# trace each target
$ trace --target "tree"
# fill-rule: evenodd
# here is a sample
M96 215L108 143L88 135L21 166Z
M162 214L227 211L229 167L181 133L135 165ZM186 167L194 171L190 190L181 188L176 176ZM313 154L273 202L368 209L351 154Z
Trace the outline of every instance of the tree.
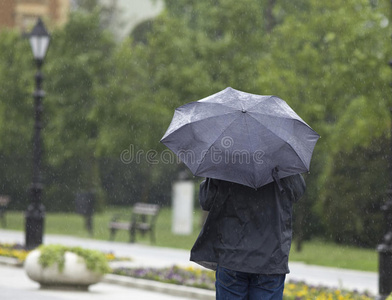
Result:
M100 28L99 13L90 14L74 12L65 27L53 33L51 49L48 53L47 64L48 81L47 86L48 95L46 103L47 110L46 115L45 146L47 153L47 162L49 174L46 200L49 207L52 203L51 198L62 197L55 202L62 207L73 207L74 192L86 190L96 192L101 202L103 201L101 175L96 147L100 124L100 120L94 117L94 111L98 103L97 94L100 88L106 85L111 72L111 53L114 46L111 36Z
M162 154L166 154L165 149L159 142L169 124L175 108L183 104L205 97L230 85L243 90L255 90L255 81L257 77L255 63L261 55L263 23L257 1L247 1L246 5L232 0L227 0L211 7L208 1L191 2L192 10L183 14L175 14L174 11L181 8L181 3L159 16L133 41L125 41L116 55L116 68L104 98L109 99L114 105L108 112L103 105L99 117L110 125L100 131L100 147L104 154L119 156L121 151L128 151L132 145L135 153L147 154L149 150L156 151L159 159ZM151 186L161 183L163 178L174 178L180 166L166 164L161 161L157 164L130 164L133 173L143 177L144 190L151 192ZM111 133L110 128L119 128L114 137ZM146 198L147 192L142 192L142 198ZM254 34L250 40L248 34Z
M27 191L31 182L32 174L32 139L34 114L32 93L33 93L34 74L35 68L34 62L29 44L18 32L11 30L4 29L0 31L0 163L2 171L0 175L0 194L7 194L11 196L11 207L18 208L26 208L28 196Z
M101 129L99 137L99 145L102 156L113 156L118 159L122 158L121 168L126 170L129 189L135 197L146 201L154 198L164 202L165 195L170 194L170 180L176 175L171 175L175 167L172 157L167 164L161 161L159 152L165 150L159 141L168 125L175 108L183 101L190 98L182 95L189 94L189 90L196 91L197 81L191 84L191 78L201 70L200 64L194 64L195 60L191 46L191 36L186 37L185 41L178 40L168 44L167 40L173 36L173 28L176 28L176 33L182 36L182 30L188 30L176 21L163 18L154 22L155 33L148 37L148 44L139 43L135 44L130 40L124 41L114 54L115 68L107 89L101 91L101 98L112 104L108 111L106 104L101 106L95 112L105 125ZM129 198L129 194L119 196ZM113 135L113 128L117 129Z
M385 201L386 195L386 188L389 182L388 169L388 151L389 153L388 141L384 136L372 142L370 146L366 147L359 146L349 152L342 151L334 155L334 160L330 175L327 181L328 189L325 190L323 202L319 204L320 208L323 212L323 219L326 225L326 234L331 237L335 242L349 244L358 246L375 247L381 240L384 233L383 226L383 213L380 208Z
M202 63L203 67L208 76L208 81L210 86L209 91L214 92L230 86L250 92L258 91L255 81L259 74L255 64L265 51L264 35L266 30L263 15L263 7L260 0L248 0L240 2L231 0L221 1L184 1L180 2L166 1L170 17L180 16L195 36L193 40L193 47L198 59Z
M316 146L312 164L312 173L317 176L308 176L308 191L305 199L310 210L317 213L317 208L323 208L318 211L319 218L323 218L327 227L333 226L332 221L325 215L337 213L326 209L332 206L323 206L335 174L336 162L342 153L353 153L354 149L366 149L386 135L388 128L386 103L387 95L387 67L385 63L388 51L385 35L387 36L386 18L379 7L372 6L367 0L362 1L330 1L326 2L308 1L306 9L294 10L285 18L283 22L275 27L270 37L269 54L263 57L259 64L260 71L268 70L267 74L260 76L259 83L268 94L278 91L280 96L288 102L322 137ZM352 172L344 178L348 181L356 181L365 174L357 173L351 167ZM364 185L360 194L364 203L369 191ZM363 222L365 215L357 215L357 222ZM383 173L378 173L373 175L382 180ZM331 201L342 201L341 197L334 197ZM315 222L304 220L306 226ZM350 190L342 191L343 196ZM345 184L346 189L353 187Z

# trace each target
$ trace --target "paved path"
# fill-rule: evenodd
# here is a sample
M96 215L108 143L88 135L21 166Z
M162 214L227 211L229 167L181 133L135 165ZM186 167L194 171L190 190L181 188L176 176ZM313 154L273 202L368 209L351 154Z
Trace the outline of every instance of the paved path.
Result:
M0 265L0 299L3 300L106 300L110 299L121 300L137 299L144 300L190 300L190 298L179 297L141 289L125 287L117 284L100 283L90 286L89 291L58 290L40 289L39 285L29 279L23 269L9 266Z
M45 235L44 240L45 244L59 243L67 245L81 246L106 252L113 252L116 256L131 257L133 261L125 263L136 266L153 266L158 267L171 266L175 264L180 266L197 265L189 261L189 251L185 250L164 248L145 245L103 241L66 236L54 235ZM309 284L320 285L337 288L343 288L362 292L368 291L377 296L378 291L378 274L374 272L365 272L323 267L308 265L301 263L292 262L289 264L291 271L287 278L289 280L297 280L304 281ZM0 242L19 243L24 244L24 233L15 231L0 229ZM100 283L91 287L92 295L103 293L109 289L108 285ZM69 298L47 298L49 299L71 299ZM136 299L156 299L154 298L146 298L133 298ZM0 269L0 278L2 275L3 269ZM45 291L45 295L49 295L49 291ZM94 296L95 300L101 299ZM116 296L116 300L122 298ZM34 289L34 285L29 288ZM176 297L172 299L182 299ZM7 298L0 297L2 300ZM82 299L90 299L88 298L79 298ZM46 298L38 298L44 300ZM119 289L123 287L116 287Z
M291 272L287 277L288 280L292 279L298 281L303 281L308 284L317 285L321 285L329 287L351 290L356 290L361 292L365 292L367 291L374 295L378 295L378 274L374 272L370 272L356 271L344 269L324 267L302 264L304 263L291 262L289 265Z

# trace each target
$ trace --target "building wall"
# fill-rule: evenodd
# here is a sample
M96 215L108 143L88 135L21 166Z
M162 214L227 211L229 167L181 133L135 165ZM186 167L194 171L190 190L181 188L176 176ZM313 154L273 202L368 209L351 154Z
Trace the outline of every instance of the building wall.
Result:
M109 6L114 5L118 9L119 13L118 17L117 22L111 29L117 37L118 39L122 39L130 34L130 33L135 26L144 21L156 17L164 8L164 0L100 0L101 5Z
M0 0L0 27L18 28L22 31L27 31L34 25L38 17L40 17L50 26L60 26L66 23L69 14L70 6L70 0Z
M14 8L16 4L16 0L2 0L4 1L0 1L0 26L4 26L5 25L11 27L15 26L14 25Z
M61 26L67 22L71 6L72 0L0 0L0 31L2 27L17 28L25 32L30 30L35 23L38 17L42 18L49 29L55 26ZM129 36L130 32L135 26L144 21L156 17L164 8L164 0L98 0L102 5L109 6L115 6L119 12L115 21L110 28L119 39Z

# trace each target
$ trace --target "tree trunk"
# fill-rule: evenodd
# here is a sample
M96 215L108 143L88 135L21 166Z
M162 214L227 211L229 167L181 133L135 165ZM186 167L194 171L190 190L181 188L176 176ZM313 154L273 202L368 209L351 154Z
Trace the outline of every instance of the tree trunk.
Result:
M276 20L273 14L273 10L276 3L276 0L267 0L266 8L265 10L266 28L266 32L269 33L270 33L275 26L276 24Z

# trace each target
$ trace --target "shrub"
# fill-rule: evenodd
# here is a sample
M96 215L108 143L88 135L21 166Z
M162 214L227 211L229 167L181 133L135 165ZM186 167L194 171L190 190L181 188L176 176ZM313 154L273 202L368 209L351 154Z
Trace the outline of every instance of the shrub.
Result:
M57 263L61 272L64 268L65 260L65 252L71 252L83 258L85 262L88 269L94 272L101 274L109 273L111 270L109 266L108 261L106 257L102 252L95 250L86 249L79 247L71 247L60 245L41 245L38 249L41 253L39 259L39 263L45 268Z

